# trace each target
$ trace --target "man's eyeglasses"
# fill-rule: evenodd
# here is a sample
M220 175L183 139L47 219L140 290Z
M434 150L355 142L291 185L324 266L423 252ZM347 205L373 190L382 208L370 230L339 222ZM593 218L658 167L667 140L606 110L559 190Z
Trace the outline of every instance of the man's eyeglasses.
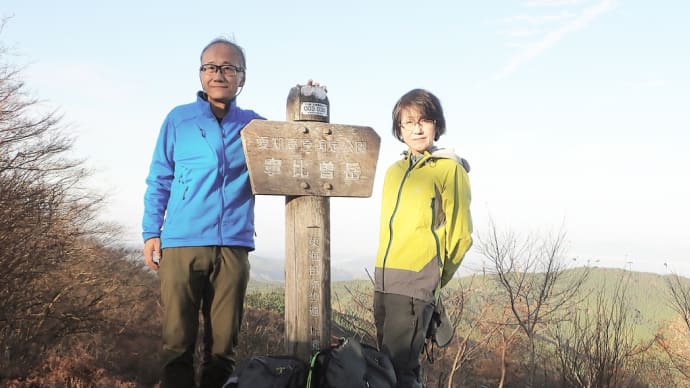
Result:
M403 122L400 123L402 128L408 130L413 130L417 128L418 127L427 128L435 124L436 122L435 120L423 118L416 121L410 120Z
M207 64L203 64L200 68L200 72L210 75L215 74L219 71L226 77L235 77L238 72L244 72L243 68L228 64L224 65Z

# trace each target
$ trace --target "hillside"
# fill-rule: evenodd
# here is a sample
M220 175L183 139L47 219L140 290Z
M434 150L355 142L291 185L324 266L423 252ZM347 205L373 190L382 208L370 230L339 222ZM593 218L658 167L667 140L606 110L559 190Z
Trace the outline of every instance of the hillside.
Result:
M677 313L668 305L667 275L642 272L632 272L616 268L600 268L591 268L590 276L584 285L584 289L593 290L603 285L609 291L623 274L630 275L630 285L627 292L628 299L635 311L633 318L637 338L652 338L657 331L659 325L677 318ZM360 293L373 293L373 287L370 280L355 279L341 280L334 279L332 283L333 307L339 305L346 306L350 304L353 297ZM445 292L451 293L462 284L467 285L471 280L475 287L485 287L485 292L496 292L498 285L489 274L481 275L457 277L455 281L451 282ZM282 272L274 268L274 277L260 276L253 278L250 282L250 289L255 290L271 290L282 293L283 287ZM271 272L263 272L259 269L259 274L267 274ZM580 271L576 268L570 271ZM471 307L473 301L468 301Z
M614 327L591 328L587 329L603 332L604 343L611 341L621 341L608 344L614 347L594 348L602 343L590 342L575 353L592 363L585 365L575 359L568 365L570 373L596 373L604 377L616 372L624 379L611 386L680 386L677 381L685 381L678 371L685 370L685 345L687 338L687 329L671 324L680 321L680 316L669 305L670 300L667 289L668 276L610 268L593 267L582 289L591 296L580 303L578 307L595 306L595 296L602 289L603 300L610 300L614 294L614 287L624 276L627 280L626 300L631 309L624 331L619 331ZM509 323L502 326L500 317L479 315L483 305L490 302L500 306L504 301L500 295L504 295L492 274L457 277L445 290L446 302L459 295L462 288L466 293L464 303L446 306L453 317L460 305L463 311L458 333L459 338L469 340L464 345L456 344L451 347L437 350L437 362L429 366L427 383L447 380L448 376L445 372L456 359L463 365L456 377L460 387L495 386L500 378L502 365L506 368L506 376L516 384L507 386L524 386L517 383L522 377L530 349L521 330L515 331L517 338L510 334L518 326ZM370 280L332 281L333 332L344 332L362 338L367 342L374 343L372 304L373 287ZM537 336L539 350L546 357L537 363L544 376L558 376L562 367L556 354L552 325L540 327ZM283 283L252 281L252 287L255 297L249 295L250 305L259 302L255 307L276 310L284 291ZM658 344L645 351L662 327L671 328L667 343L679 347L682 351L672 350L676 359L671 363ZM559 380L550 380L546 378L538 387L564 386ZM576 268L565 272L569 275L579 275L586 268ZM591 337L576 337L571 340L597 341ZM505 349L505 365L501 360L501 349ZM690 280L681 278L688 285ZM596 311L594 307L586 311ZM610 321L615 325L619 321Z

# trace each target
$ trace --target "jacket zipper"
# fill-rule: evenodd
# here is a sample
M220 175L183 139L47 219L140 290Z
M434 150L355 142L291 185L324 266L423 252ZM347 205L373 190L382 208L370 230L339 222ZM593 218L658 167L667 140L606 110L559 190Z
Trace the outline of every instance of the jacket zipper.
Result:
M222 223L224 215L225 207L225 193L224 189L226 176L226 171L225 136L222 121L218 124L220 132L221 148L221 182L219 187L221 203L221 210L218 222L218 229L220 245L224 245L222 227ZM225 119L231 112L227 112L226 117L222 118Z
M383 260L382 269L382 278L381 285L382 291L385 291L385 275L386 263L388 256L389 251L392 243L393 235L393 221L397 212L403 187L405 182L409 176L414 167L416 163L410 165L406 171L404 176L400 183L397 195L396 202L394 209L389 220L389 238Z

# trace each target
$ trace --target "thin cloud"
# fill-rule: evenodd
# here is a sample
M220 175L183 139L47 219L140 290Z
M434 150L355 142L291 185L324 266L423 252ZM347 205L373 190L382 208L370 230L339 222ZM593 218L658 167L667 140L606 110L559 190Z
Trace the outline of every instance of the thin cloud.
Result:
M658 78L651 78L633 82L628 82L627 85L628 87L639 88L657 88L664 87L670 84L666 79Z
M525 3L525 6L531 7L550 6L574 5L576 5L583 2L583 0L534 0Z
M538 29L514 29L512 30L506 31L502 34L509 38L527 38L542 34L542 31ZM524 45L520 46L524 47Z
M504 22L524 22L530 25L535 25L537 26L547 24L555 23L573 19L578 15L574 14L576 13L563 11L559 14L555 15L519 15L504 19Z
M651 80L647 80L642 82L641 85L644 87L652 88L663 87L669 84L668 83L667 81L662 79L653 79Z
M556 44L567 35L584 27L585 27L597 18L614 7L616 0L602 0L597 4L584 10L582 14L561 26L561 27L549 33L540 41L513 57L508 64L493 77L494 80L502 79L511 74L519 67L528 62ZM537 3L554 3L557 1L548 1L544 0Z

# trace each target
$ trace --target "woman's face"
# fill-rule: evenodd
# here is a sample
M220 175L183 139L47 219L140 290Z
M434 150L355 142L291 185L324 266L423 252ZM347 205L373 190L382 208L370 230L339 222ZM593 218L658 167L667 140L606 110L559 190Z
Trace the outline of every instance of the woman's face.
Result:
M400 129L404 142L411 149L414 154L421 154L428 150L433 146L435 135L435 121L422 117L419 110L415 106L401 110L400 119Z

